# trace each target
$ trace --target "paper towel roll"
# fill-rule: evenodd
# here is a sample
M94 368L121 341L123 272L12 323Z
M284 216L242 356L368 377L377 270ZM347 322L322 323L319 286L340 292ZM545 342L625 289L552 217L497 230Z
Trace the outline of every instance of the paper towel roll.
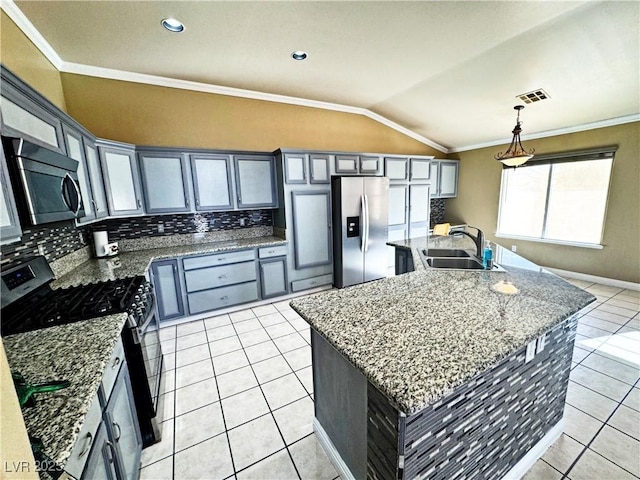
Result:
M106 256L107 252L105 247L107 246L108 242L108 235L106 231L97 231L93 233L93 238L95 247L96 257L102 257Z

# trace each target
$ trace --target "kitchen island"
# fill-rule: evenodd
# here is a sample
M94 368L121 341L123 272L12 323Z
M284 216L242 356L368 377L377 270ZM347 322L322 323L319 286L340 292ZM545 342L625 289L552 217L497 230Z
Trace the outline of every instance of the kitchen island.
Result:
M426 238L392 244L412 251L415 272L294 300L290 304L312 327L315 410L314 426L321 442L346 478L497 478L521 475L562 431L561 424L576 326L575 314L596 298L542 268L494 244L494 258L506 271L459 271L425 268L416 250L427 247ZM468 238L429 238L429 247L476 249ZM523 459L537 444L542 450Z

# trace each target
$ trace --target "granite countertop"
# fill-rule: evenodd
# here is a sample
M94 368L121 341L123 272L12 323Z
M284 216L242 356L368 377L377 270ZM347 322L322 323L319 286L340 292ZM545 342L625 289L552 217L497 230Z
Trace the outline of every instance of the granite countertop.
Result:
M595 300L593 296L548 271L493 243L494 261L505 268L507 272L473 271L450 271L424 268L416 249L427 247L427 238L390 243L390 245L413 250L416 271L338 290L333 290L293 300L291 306L379 389L397 409L407 414L414 414L443 397ZM430 237L428 247L463 248L475 253L473 242L466 237ZM502 281L512 283L519 291L514 295L499 293L491 288Z
M121 253L113 257L99 259L95 258L87 261L52 283L52 288L64 288L77 285L145 275L152 261L160 259L191 255L211 253L248 248L255 248L276 245L283 245L288 242L281 238L273 236L267 236L205 243L195 243L191 245L169 246Z
M33 437L41 439L45 447L44 452L63 469L75 444L89 408L97 393L107 363L113 353L127 318L127 314L117 314L94 319L3 337L3 341L11 371L20 372L28 382L34 384L57 380L67 380L71 383L69 387L50 393L35 394L35 407L24 407L22 411L28 433Z
M106 364L113 352L127 318L124 313L8 336L2 338L11 370L20 372L30 384L58 380L70 380L71 386L53 393L36 395L36 406L22 410L27 430L31 436L40 438L45 446L45 453L63 468L73 448L90 406L98 390ZM145 275L152 261L158 259L287 244L286 240L273 236L257 237L147 249L121 253L117 256L104 259L89 259L51 283L53 289L136 276Z

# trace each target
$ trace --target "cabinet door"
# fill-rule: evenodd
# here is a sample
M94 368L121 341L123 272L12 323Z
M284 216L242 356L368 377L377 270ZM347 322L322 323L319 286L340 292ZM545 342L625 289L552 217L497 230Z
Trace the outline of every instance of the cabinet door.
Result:
M2 136L22 137L35 143L63 154L65 153L62 126L60 120L27 98L8 82L3 82L2 89L2 98L0 102L0 106L2 125Z
M429 185L410 185L410 210L409 221L410 223L427 222L429 218L429 192L430 188Z
M407 220L408 201L407 194L408 189L407 185L390 185L388 197L388 225L395 225L406 224Z
M431 161L430 159L426 159L410 158L410 171L411 169L410 179L411 181L426 180L431 180L431 171L430 167Z
M285 154L284 161L285 183L290 184L307 184L306 171L306 155L302 154Z
M440 161L439 180L438 182L439 186L439 197L444 198L457 197L458 162L456 161Z
M93 446L84 471L81 478L84 480L116 480L115 461L115 454L112 443L108 440L105 424L101 423L93 442Z
M89 222L96 219L94 203L91 186L90 177L85 155L85 151L83 145L82 135L78 132L63 124L64 138L68 157L78 161L78 171L77 169L78 180L85 216L76 220L77 224L81 224Z
M108 216L108 207L106 193L104 186L103 178L97 148L94 141L85 137L83 140L85 153L85 157L90 180L94 204L95 216L98 219L104 218Z
M145 205L145 212L149 214L158 213L165 213L188 212L190 208L189 196L187 184L187 169L185 157L181 154L158 152L138 152L138 159L140 166Z
M398 225L394 226L390 226L388 230L388 242L403 240L408 239L408 230L407 225ZM388 267L394 267L396 258L395 259L396 247L387 246L388 258L387 256Z
M105 413L105 420L107 424L107 429L116 453L116 468L119 473L119 478L126 479L137 478L140 465L140 459L142 448L142 441L139 429L127 365L123 364L119 376L108 403Z
M275 186L275 161L273 156L234 156L237 203L237 208L242 209L265 208L277 208L277 198Z
M312 184L330 184L330 161L328 155L309 154L309 160L310 182Z
M260 260L260 267L261 293L261 298L264 299L287 294L288 293L286 271L286 257L278 257L267 260Z
M384 159L385 165L385 176L392 180L407 180L408 176L408 172L407 165L408 162L406 158L394 158L388 157Z
M121 216L143 214L140 182L135 156L134 148L99 146L101 160L110 213L113 216Z
M203 154L205 155L191 155L190 158L196 204L196 210L202 211L233 210L232 197L231 165L229 156Z
M331 225L330 192L324 191L293 191L292 196L294 241L295 268L298 269L328 264L332 264L332 248Z
M430 170L430 177L432 180L432 187L430 193L430 198L439 198L439 185L438 178L439 180L440 161L431 161Z
M153 281L156 298L160 320L167 320L173 318L184 316L184 309L178 271L178 263L177 259L171 259L154 262L152 265Z
M335 155L335 170L337 174L345 173L349 173L358 174L358 163L359 157L355 155Z
M363 156L359 158L359 172L363 174L369 174L373 175L378 173L380 169L380 158L376 157L367 157Z
M4 151L0 146L0 184L2 196L2 201L0 204L0 243L4 244L19 239L22 233L17 211L10 179L5 158Z

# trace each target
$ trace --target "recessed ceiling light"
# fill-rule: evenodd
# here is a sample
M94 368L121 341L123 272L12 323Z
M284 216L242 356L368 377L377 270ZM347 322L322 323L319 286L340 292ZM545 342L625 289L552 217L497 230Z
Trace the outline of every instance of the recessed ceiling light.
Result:
M293 53L292 51L291 57L295 60L299 61L304 60L308 57L308 54L306 52L302 51L294 51Z
M171 32L179 33L185 30L184 24L178 20L174 18L164 18L161 23L164 28Z

